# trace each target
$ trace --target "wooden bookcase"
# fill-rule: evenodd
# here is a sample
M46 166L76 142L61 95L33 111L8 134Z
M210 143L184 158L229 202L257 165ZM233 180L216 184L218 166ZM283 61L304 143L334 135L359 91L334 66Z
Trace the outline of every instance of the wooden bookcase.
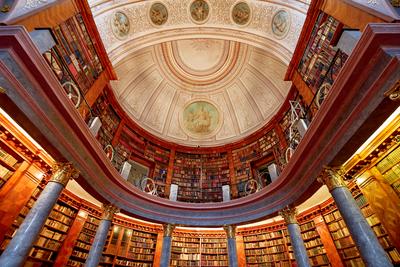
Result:
M378 170L382 175L386 182L392 187L400 198L400 145L397 145L388 155L379 161L376 165L376 167Z
M68 260L67 266L83 266L87 258L96 233L96 231L100 222L99 218L92 215L88 215L82 229L77 238L75 242L74 247L70 256Z
M222 232L217 234L195 233L186 233L180 232L176 233L174 232L172 240L171 257L170 266L200 266L204 267L219 266L228 266L227 241L224 233Z
M230 178L229 165L227 153L197 154L193 154L177 152L175 156L173 174L172 179L172 183L178 185L178 201L193 202L222 202L222 186L230 183Z
M111 106L108 99L107 91L104 91L97 99L92 108L94 116L99 116L101 121L102 125L98 133L97 139L104 149L107 145L111 145L113 139L121 120L117 114Z
M299 72L306 84L311 88L314 93L325 83L332 85L336 77L347 58L347 55L338 49L334 47L340 36L344 25L331 16L328 15L323 12L320 12L315 23L309 42L300 61L298 69Z
M285 230L283 229L284 225L282 224L277 227L260 229L248 232L249 233L241 233L245 236L243 236L247 266L257 266L270 267L274 266L285 267L290 267L293 260L290 257L288 248L286 240L284 233Z
M153 178L157 186L157 193L159 197L168 198L166 194L166 179L168 172L168 167L170 154L170 150L161 147L152 143L148 142L145 148L145 157L155 163Z
M1 142L0 143L0 189L2 188L9 179L15 172L22 161L21 157L17 155L14 151L10 150L6 145Z
M152 267L153 265L157 242L157 236L156 229L149 230L140 229L140 226L125 222L127 226L114 225L110 230L105 246L101 260L99 264L101 266L119 266Z
M340 213L335 206L331 210L331 211L324 214L324 219L329 229L337 250L345 266L365 266L358 250ZM392 243L385 229L371 207L370 207L365 198L357 186L355 184L352 188L352 193L364 216L373 230L382 246L388 254L394 264L400 264L400 255L398 251Z
M246 191L245 186L247 181L253 178L255 179L258 177L253 177L251 167L251 162L255 161L265 156L270 153L273 153L275 157L275 161L280 165L279 155L273 150L279 145L279 139L277 135L273 129L263 136L258 140L250 144L239 149L232 150L233 161L235 180L236 184L232 184L231 187L236 186L238 194L237 196L238 198L246 196Z
M328 257L327 257L325 249L321 239L315 225L314 221L312 219L300 224L301 233L312 266L330 266Z

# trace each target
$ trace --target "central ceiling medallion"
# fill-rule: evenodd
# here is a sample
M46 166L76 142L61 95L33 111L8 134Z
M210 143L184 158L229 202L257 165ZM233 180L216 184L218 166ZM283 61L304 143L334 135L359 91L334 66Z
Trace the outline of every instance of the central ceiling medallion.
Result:
M202 139L204 138L208 138L216 134L217 131L219 130L222 123L221 113L218 110L215 105L207 101L203 100L199 100L188 103L184 109L181 118L181 125L183 129L189 136Z
M149 14L151 22L155 25L158 26L165 24L168 18L168 11L165 5L161 3L157 2L153 4L152 5L150 8Z
M206 22L209 16L210 11L209 6L207 2L203 0L196 0L192 2L190 6L190 13L191 17L194 22L199 24L204 23Z

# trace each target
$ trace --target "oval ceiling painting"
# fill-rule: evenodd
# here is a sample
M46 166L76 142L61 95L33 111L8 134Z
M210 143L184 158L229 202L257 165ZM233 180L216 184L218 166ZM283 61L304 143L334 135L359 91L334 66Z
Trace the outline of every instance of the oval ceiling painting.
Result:
M183 112L182 121L184 130L190 135L199 138L208 137L216 132L219 128L221 120L219 111L217 109L214 105L208 102L204 101L196 101L187 105Z

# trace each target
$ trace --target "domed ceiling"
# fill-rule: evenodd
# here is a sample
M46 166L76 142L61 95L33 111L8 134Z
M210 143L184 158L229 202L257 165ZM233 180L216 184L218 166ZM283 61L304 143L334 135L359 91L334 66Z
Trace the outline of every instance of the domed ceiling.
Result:
M98 28L119 80L111 82L115 96L123 108L134 121L149 132L165 140L189 146L212 146L221 145L241 139L265 125L275 114L285 99L291 84L282 80L303 23L307 6L302 1L286 1L281 5L274 2L251 1L206 0L182 1L131 1L123 4L107 1L91 5Z

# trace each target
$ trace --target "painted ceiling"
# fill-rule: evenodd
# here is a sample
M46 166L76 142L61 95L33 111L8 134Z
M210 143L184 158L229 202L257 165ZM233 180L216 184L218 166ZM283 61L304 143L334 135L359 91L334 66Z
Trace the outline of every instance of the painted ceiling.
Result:
M286 97L291 84L282 80L299 36L308 5L301 1L292 0L282 1L183 0L169 0L165 1L97 1L91 2L93 14L104 44L119 79L111 83L115 95L122 107L132 119L147 131L165 140L189 146L216 146L239 140L261 128L274 116Z

